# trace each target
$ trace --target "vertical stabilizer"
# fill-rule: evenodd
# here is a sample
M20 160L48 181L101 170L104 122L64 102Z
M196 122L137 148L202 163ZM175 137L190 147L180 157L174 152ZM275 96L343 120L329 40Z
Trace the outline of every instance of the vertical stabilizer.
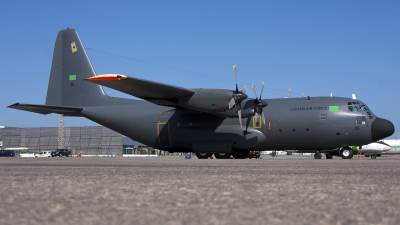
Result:
M84 81L82 80L96 75L94 70L83 46L76 31L73 29L68 28L60 31L57 37L55 45L51 70L46 100L46 105L57 106L67 106L80 107L100 105L109 97L104 92L101 86Z

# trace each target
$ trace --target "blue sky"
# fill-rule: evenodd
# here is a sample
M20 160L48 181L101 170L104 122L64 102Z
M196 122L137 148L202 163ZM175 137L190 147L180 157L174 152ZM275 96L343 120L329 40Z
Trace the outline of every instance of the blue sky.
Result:
M59 30L71 27L76 29L98 74L117 73L187 88L215 88L234 89L232 65L237 64L239 86L255 84L260 88L261 80L266 83L262 98L282 98L288 96L288 88L292 89L291 97L308 96L326 96L331 95L349 97L354 93L358 99L364 101L377 116L391 120L396 128L396 135L400 138L400 109L398 89L400 85L400 1L194 1L3 1L0 9L1 41L0 66L2 75L0 106L0 125L16 127L41 127L58 125L58 115L43 115L10 109L6 106L18 102L44 105L55 39ZM77 126L96 125L84 118L66 118L64 126ZM117 91L106 89L109 95L126 97Z

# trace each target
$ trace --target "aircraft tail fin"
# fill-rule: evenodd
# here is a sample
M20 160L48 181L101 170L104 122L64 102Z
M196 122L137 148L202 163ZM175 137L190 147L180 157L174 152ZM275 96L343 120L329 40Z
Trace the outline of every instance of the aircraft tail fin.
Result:
M77 33L74 29L68 28L60 31L58 34L55 45L47 94L45 105L52 106L84 107L88 106L103 105L108 97L101 86L83 80L96 75L91 63Z

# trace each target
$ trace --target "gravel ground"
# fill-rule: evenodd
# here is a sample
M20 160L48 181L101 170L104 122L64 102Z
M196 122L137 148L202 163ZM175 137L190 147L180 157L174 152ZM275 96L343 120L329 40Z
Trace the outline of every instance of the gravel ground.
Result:
M400 224L400 157L383 156L375 160L364 157L354 160L346 160L336 157L331 160L314 160L312 156L280 156L275 158L265 155L263 159L229 160L186 160L182 157L130 158L104 158L96 157L84 158L0 158L0 179L1 183L0 202L0 224L152 224L337 224Z

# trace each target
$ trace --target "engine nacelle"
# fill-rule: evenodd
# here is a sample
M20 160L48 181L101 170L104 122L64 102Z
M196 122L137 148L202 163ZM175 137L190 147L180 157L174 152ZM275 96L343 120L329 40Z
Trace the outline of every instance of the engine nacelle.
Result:
M236 109L234 107L232 110L228 110L224 112L210 112L211 114L223 117L232 118L238 118L238 114ZM241 113L242 118L246 118L254 115L254 110L253 108L249 108L245 110L242 110L242 115Z
M185 108L203 112L223 112L231 108L229 104L230 100L232 99L234 94L232 90L216 89L192 89L196 93L192 95L184 98L179 99L179 106Z

